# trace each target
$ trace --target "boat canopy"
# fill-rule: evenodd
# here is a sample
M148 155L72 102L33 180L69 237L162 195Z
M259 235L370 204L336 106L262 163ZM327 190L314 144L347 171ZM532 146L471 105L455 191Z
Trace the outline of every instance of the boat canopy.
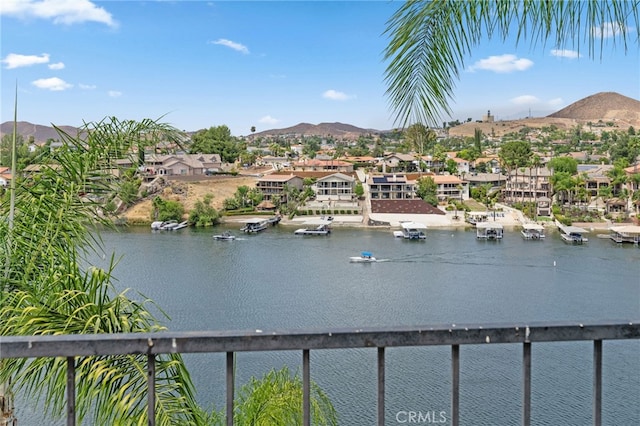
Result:
M476 228L485 229L503 229L503 225L501 223L491 222L480 222L476 224Z
M373 256L374 255L370 252L369 251L365 251L361 252L361 254L362 257L366 257L368 258Z
M313 225L317 226L322 225L328 225L332 224L332 221L327 219L310 219L303 222L304 225Z
M405 221L400 222L401 228L409 230L409 229L416 230L426 230L427 226L421 223L416 222L412 222Z
M609 230L620 234L624 234L633 235L635 234L640 235L640 226L632 225L626 225L624 226L618 226L610 227Z
M251 219L246 219L241 221L241 223L252 224L257 224L268 221L268 218L249 218Z
M561 230L563 232L567 234L578 234L587 233L589 232L585 229L580 227L574 226L570 226L559 224L558 226Z
M541 231L544 230L544 226L534 223L525 223L522 225L525 230L537 230Z

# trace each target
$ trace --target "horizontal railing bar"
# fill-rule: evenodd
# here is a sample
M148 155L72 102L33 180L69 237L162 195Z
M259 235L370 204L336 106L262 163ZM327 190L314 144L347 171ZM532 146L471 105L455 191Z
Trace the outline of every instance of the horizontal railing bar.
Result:
M197 353L328 349L446 345L490 344L511 343L640 339L640 321L630 321L623 323L577 324L541 323L514 326L450 325L415 327L265 331L220 331L141 333L66 335L46 336L0 336L0 358L58 357L129 354Z

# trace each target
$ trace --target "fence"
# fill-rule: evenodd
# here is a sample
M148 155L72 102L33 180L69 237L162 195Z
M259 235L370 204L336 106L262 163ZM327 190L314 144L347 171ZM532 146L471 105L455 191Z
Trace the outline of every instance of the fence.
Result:
M226 353L226 402L227 424L233 426L233 406L235 381L233 364L234 352L302 350L303 408L304 425L310 425L310 351L322 349L375 348L377 352L377 424L384 425L385 402L385 348L389 347L446 345L451 347L451 425L459 425L460 365L460 345L522 344L522 425L529 426L531 419L531 347L533 343L544 342L593 341L593 423L598 426L602 421L602 382L603 340L640 339L640 320L625 323L575 324L563 323L539 323L523 325L442 325L436 326L347 329L299 330L273 332L259 331L237 332L184 332L48 336L4 336L0 338L0 358L67 357L67 425L75 425L75 357L102 355L146 354L148 361L148 400L149 426L155 425L155 355L170 353Z

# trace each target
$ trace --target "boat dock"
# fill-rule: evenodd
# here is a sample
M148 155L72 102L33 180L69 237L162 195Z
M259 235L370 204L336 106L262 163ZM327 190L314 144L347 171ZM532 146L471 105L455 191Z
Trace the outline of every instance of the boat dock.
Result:
M426 235L425 233L427 226L421 223L410 221L402 221L400 223L402 230L396 231L393 233L395 237L409 239L426 239Z
M493 240L501 240L503 237L504 229L502 224L494 222L477 222L476 225L476 236L478 239Z
M545 238L544 227L541 225L534 223L523 223L521 233L524 239L531 240L540 240Z
M585 229L580 227L564 225L557 221L556 222L557 226L561 232L561 236L564 241L570 244L582 244L588 242L588 238L587 238L582 235L589 232Z
M623 226L618 226L610 227L609 230L610 231L609 238L613 241L617 243L631 243L635 245L640 244L640 226L634 225L625 225Z
M326 219L319 219L315 220L304 221L304 225L308 225L308 227L298 229L293 233L296 235L316 235L325 236L330 234L331 230L330 225L333 221Z

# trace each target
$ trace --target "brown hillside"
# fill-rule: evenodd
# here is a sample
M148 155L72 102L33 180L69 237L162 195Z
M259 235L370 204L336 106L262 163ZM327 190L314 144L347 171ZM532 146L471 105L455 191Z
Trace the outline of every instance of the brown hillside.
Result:
M59 141L61 139L59 134L53 127L34 124L28 122L20 121L17 124L17 134L22 136L25 141L29 141L32 137L35 143L43 143L50 139ZM0 124L0 135L11 134L13 133L13 122L9 121ZM77 128L70 126L57 126L63 131L72 136L76 136L78 131Z
M323 136L329 136L346 139L356 139L363 134L369 134L380 133L380 131L373 129L364 129L351 125L337 122L335 123L321 123L317 125L306 123L301 123L291 127L279 129L273 129L260 132L253 135L253 137L280 136L286 135Z
M580 120L601 120L606 121L610 120L633 121L640 121L640 101L624 96L614 92L601 92L582 99L548 116L556 118L566 118Z
M472 137L476 128L480 129L485 135L500 137L508 133L517 132L524 127L535 128L547 127L553 125L560 129L568 130L578 125L584 125L590 122L613 122L616 128L626 130L629 126L640 127L640 102L614 92L602 92L582 99L546 117L534 117L516 120L504 120L493 122L469 122L449 129L449 136Z

